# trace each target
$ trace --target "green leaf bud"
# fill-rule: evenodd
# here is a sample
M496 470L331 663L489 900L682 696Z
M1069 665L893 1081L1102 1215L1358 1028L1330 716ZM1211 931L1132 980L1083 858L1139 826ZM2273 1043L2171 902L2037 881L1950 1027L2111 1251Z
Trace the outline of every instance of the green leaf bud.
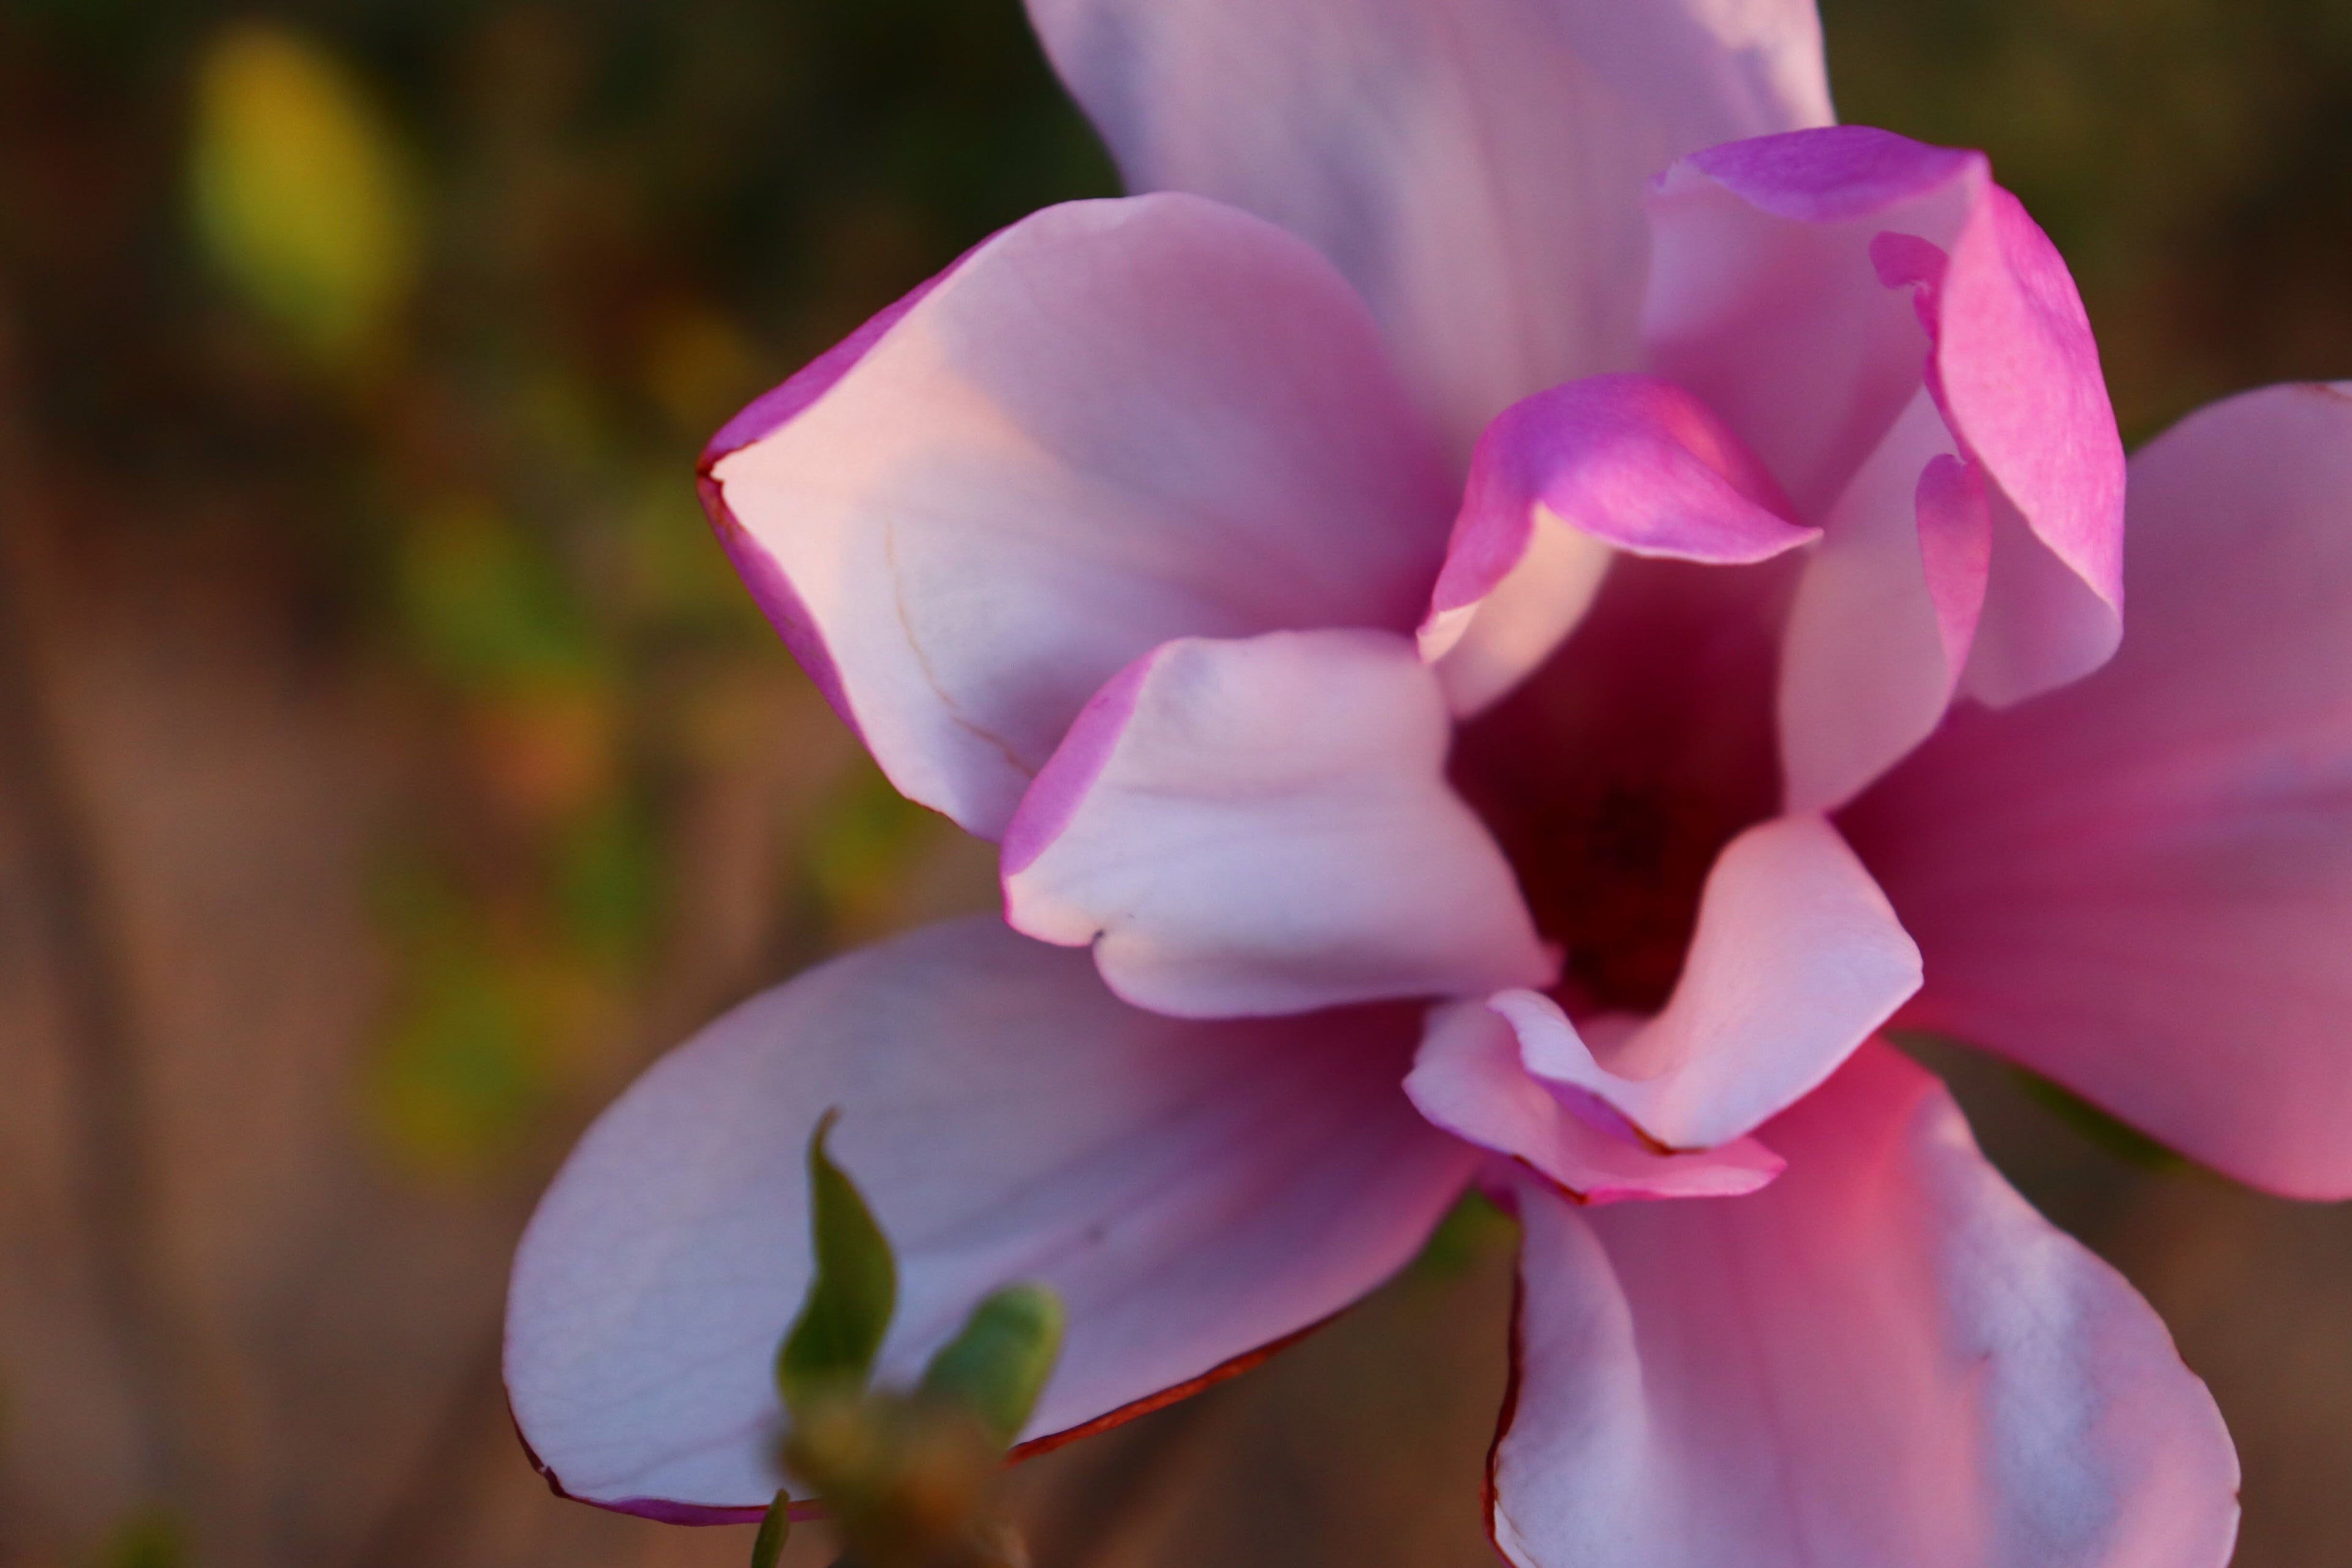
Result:
M1066 1315L1057 1295L1042 1284L1020 1283L996 1291L977 1305L959 1333L934 1355L920 1385L925 1394L950 1399L969 1409L1001 1447L1008 1448L1030 1418L1059 1353Z
M812 1245L815 1267L805 1299L778 1352L775 1375L782 1398L795 1418L824 1398L863 1390L896 1308L897 1271L889 1244L857 1188L830 1158L825 1143L839 1113L834 1109L821 1117L808 1146Z

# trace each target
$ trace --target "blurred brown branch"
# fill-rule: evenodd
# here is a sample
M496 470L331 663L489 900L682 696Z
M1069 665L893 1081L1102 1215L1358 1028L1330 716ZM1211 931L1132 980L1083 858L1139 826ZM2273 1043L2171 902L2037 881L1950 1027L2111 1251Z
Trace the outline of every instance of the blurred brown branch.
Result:
M128 986L113 942L119 923L45 705L41 616L45 560L55 526L43 493L39 440L29 424L14 301L5 277L0 277L0 796L22 822L20 848L34 915L46 922L42 943L66 1000L79 1196L99 1304L129 1372L141 1413L136 1437L138 1482L151 1499L186 1507L201 1481L202 1434L194 1428L191 1375L159 1258L147 1099L127 1006Z

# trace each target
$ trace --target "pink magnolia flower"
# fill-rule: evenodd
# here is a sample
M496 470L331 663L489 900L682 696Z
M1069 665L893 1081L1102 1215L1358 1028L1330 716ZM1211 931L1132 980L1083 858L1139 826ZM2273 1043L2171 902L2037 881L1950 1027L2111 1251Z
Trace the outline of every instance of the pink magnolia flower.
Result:
M1006 918L938 925L825 965L740 1007L653 1068L592 1129L540 1208L516 1261L506 1363L517 1422L558 1488L600 1505L684 1521L755 1519L772 1490L771 1355L807 1275L801 1147L821 1112L900 1252L905 1295L883 1370L910 1373L989 1289L1037 1278L1068 1303L1066 1351L1025 1436L1034 1447L1108 1424L1252 1362L1392 1274L1473 1183L1515 1206L1525 1227L1515 1390L1493 1458L1493 1533L1512 1561L1552 1567L2219 1565L2234 1538L2236 1461L2213 1404L2122 1278L2040 1219L1980 1156L1942 1087L1874 1037L1898 1010L2046 1073L2210 1164L2281 1193L2352 1195L2352 1063L2334 1030L2352 1003L2352 396L2274 388L2203 412L2125 465L2082 308L2056 252L1978 156L1829 122L1816 21L1800 0L1031 0L1047 47L1146 195L1048 209L992 237L745 412L712 442L703 485L720 538L788 643L901 791L1002 845Z

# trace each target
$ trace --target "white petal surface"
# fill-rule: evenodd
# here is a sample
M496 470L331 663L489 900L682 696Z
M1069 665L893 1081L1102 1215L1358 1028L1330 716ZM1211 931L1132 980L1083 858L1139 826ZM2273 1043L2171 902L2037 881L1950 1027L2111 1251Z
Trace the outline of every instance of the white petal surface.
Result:
M1083 955L1043 947L983 919L933 927L826 965L747 1003L657 1064L592 1127L539 1208L520 1248L509 1303L506 1373L516 1422L553 1479L573 1497L688 1522L757 1517L777 1484L768 1458L779 1418L771 1361L808 1281L803 1148L819 1114L841 1108L832 1151L867 1196L901 1263L901 1308L881 1358L884 1380L910 1381L982 1294L1015 1279L1043 1279L1062 1294L1070 1313L1066 1350L1026 1436L1060 1433L1190 1380L1328 1317L1409 1259L1460 1190L1477 1154L1419 1119L1398 1089L1418 1026L1414 1009L1361 1010L1277 1023L1187 1024L1129 1008L1106 993Z
M1193 190L1262 214L1323 248L1372 303L1406 371L1464 456L1485 422L1515 399L1576 376L1633 368L1646 236L1640 205L1645 182L1678 155L1720 142L1831 121L1819 23L1811 0L1030 0L1029 11L1057 68L1105 134L1134 188Z
M1549 981L1551 970L1501 851L1444 776L1451 728L1439 682L1406 638L1375 632L1277 633L1241 641L1178 640L1140 659L1092 702L1025 800L1004 842L1006 918L1029 935L1072 946L1091 943L1110 987L1137 1005L1189 1017L1276 1014L1382 998L1468 994Z
M1524 1568L2222 1568L2236 1533L2238 1464L2218 1412L2149 1307L2114 1269L2041 1219L1983 1159L1942 1086L1887 1048L1875 1045L1764 1134L1790 1163L1770 1189L1739 1199L1618 1205L1587 1214L1527 1183L1516 1398L1492 1462L1496 1543Z
M1309 247L1255 217L1186 195L1052 207L1000 233L903 306L731 425L709 468L717 524L755 592L903 793L992 838L1088 696L1129 661L1168 637L1322 626L1412 626L1434 579L1455 497L1432 437L1395 377L1373 324L1346 283Z

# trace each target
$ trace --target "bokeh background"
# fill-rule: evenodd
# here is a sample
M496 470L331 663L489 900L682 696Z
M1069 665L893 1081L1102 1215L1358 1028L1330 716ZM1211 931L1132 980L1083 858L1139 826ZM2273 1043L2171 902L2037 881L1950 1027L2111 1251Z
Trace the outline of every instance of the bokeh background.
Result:
M993 897L991 857L890 793L751 609L696 510L693 456L721 419L983 234L1045 203L1115 190L1110 164L1045 70L1013 0L318 0L260 11L185 0L0 0L0 1563L7 1566L734 1564L749 1531L664 1529L552 1500L515 1448L496 1376L503 1265L530 1202L574 1132L649 1057L727 1004L845 944ZM1986 149L2074 263L2132 440L2216 395L2277 378L2352 374L2352 5L2319 0L1826 0L1834 81L1844 117ZM1466 1222L1366 1309L1250 1376L1014 1477L1041 1563L1481 1563L1476 1482L1500 1385L1508 1237ZM1941 1052L1993 1153L2042 1207L2128 1271L2163 1311L2238 1431L2247 1471L2243 1568L2352 1563L2352 1212L2268 1201L2171 1163L1998 1068Z

